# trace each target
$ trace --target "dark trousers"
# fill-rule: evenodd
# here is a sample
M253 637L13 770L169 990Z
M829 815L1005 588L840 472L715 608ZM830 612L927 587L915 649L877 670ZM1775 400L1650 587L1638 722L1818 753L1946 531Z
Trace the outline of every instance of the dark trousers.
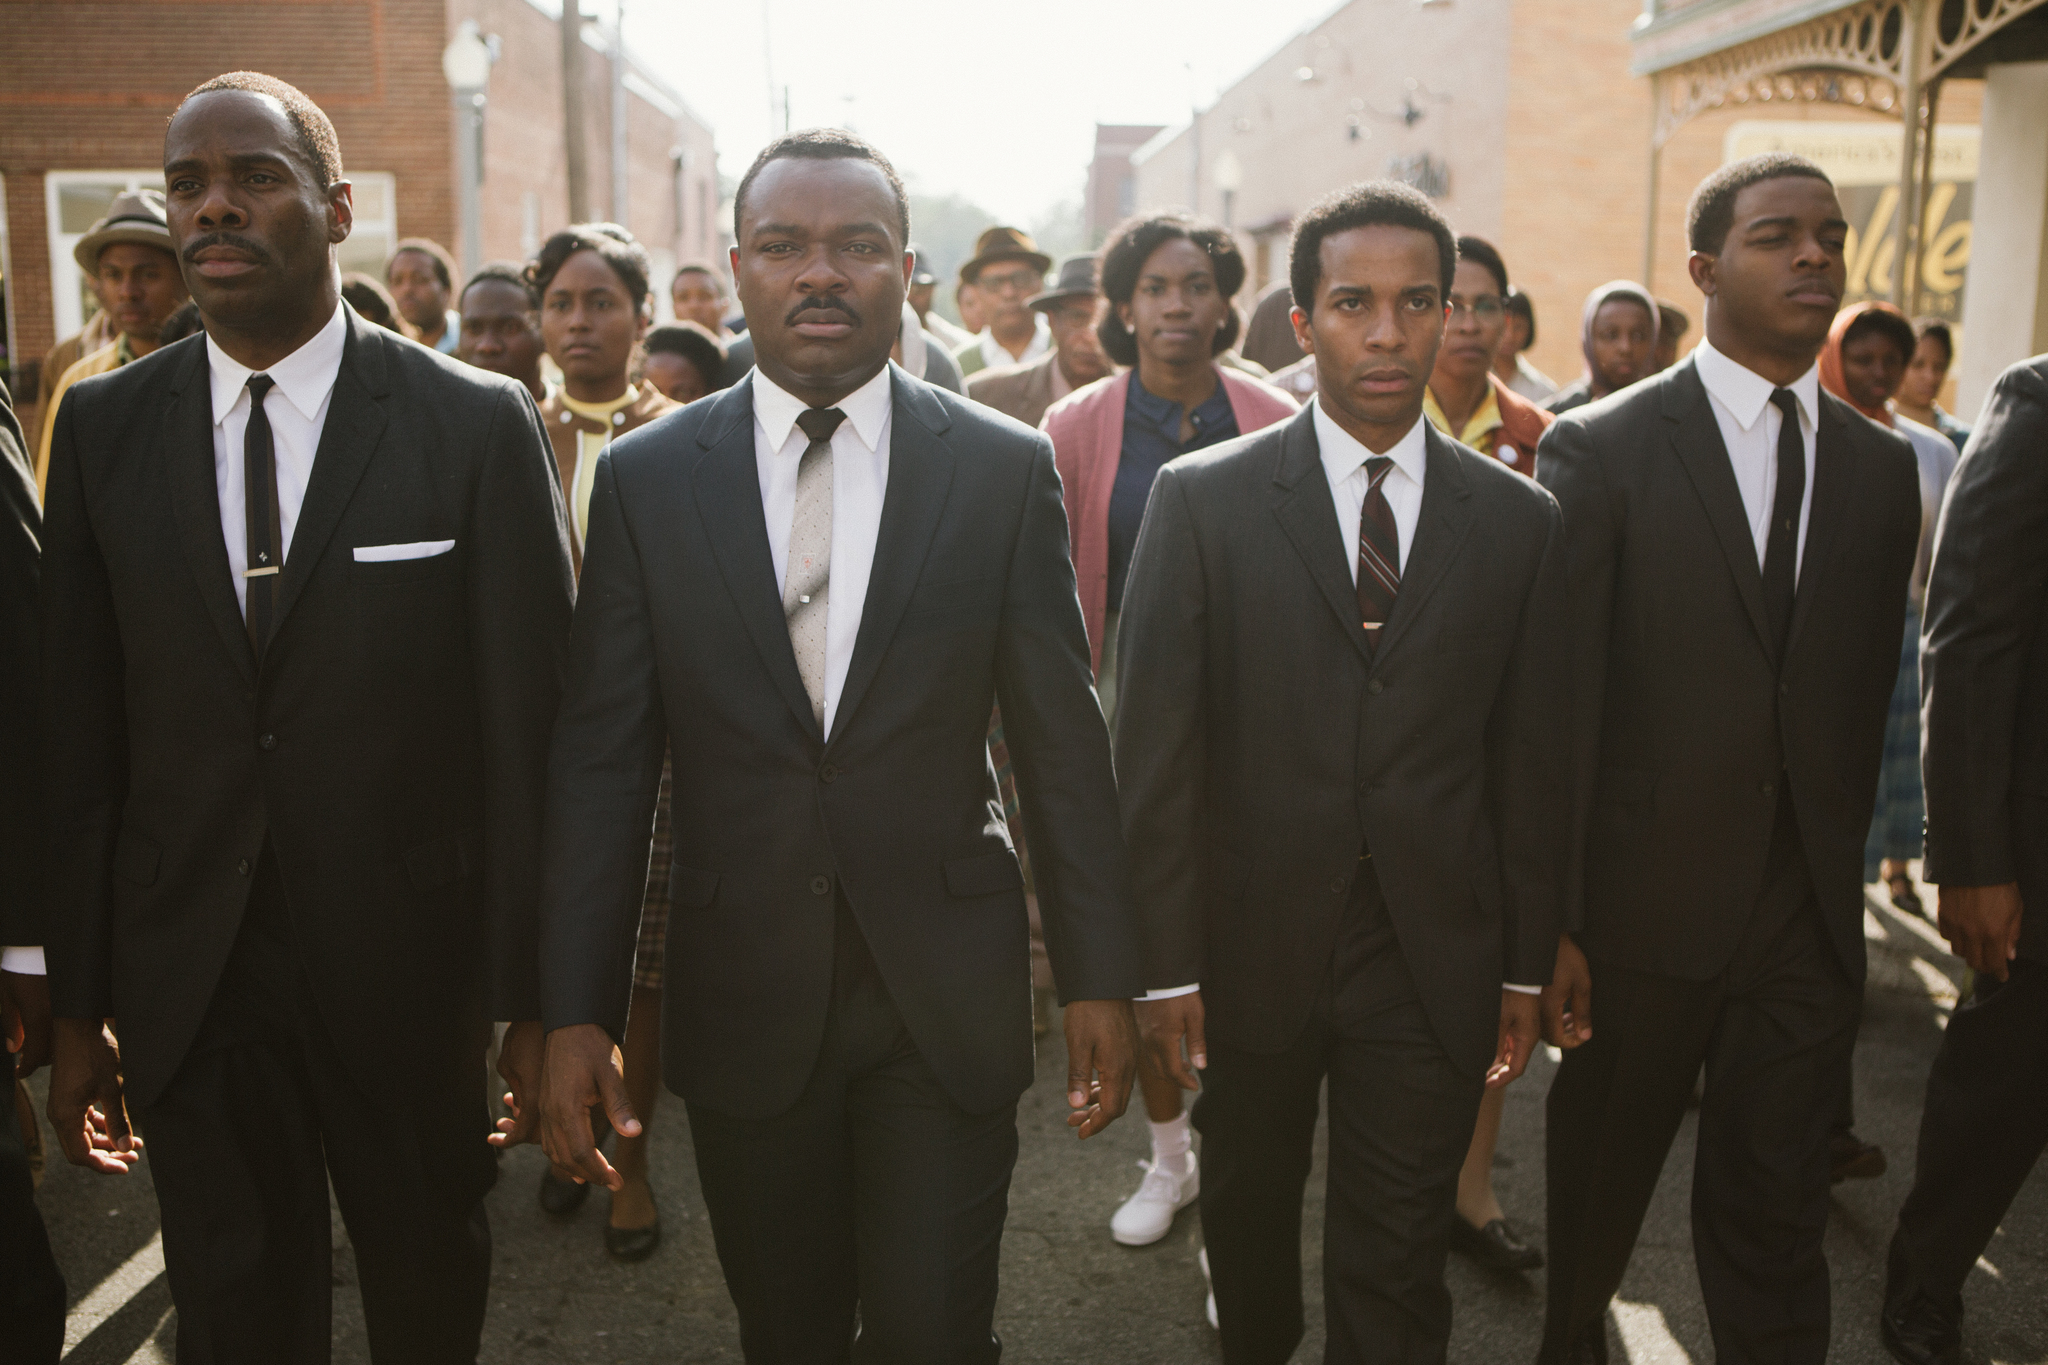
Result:
M1226 1365L1282 1365L1303 1337L1301 1218L1322 1085L1327 1078L1330 1106L1323 1272L1328 1362L1421 1365L1446 1359L1452 1302L1443 1281L1459 1174L1477 1117L1484 1076L1458 1068L1439 1043L1421 1009L1368 864L1362 865L1330 975L1303 1034L1281 1054L1253 1053L1210 1040L1209 1063L1191 1121L1203 1137L1200 1207Z
M1692 982L1592 961L1594 1038L1565 1055L1548 1097L1547 1150L1549 1261L1547 1318L1540 1361L1605 1360L1604 1315L1618 1288L1702 1063L1707 1077L1699 1117L1691 1211L1696 1264L1716 1352L1721 1365L1820 1363L1827 1355L1830 1321L1829 1279L1822 1246L1829 1204L1829 1134L1842 1102L1860 1013L1861 991L1841 967L1827 938L1786 801L1771 852L1763 895L1731 967L1713 980Z
M2022 959L2013 961L2005 984L1980 974L1972 998L1952 1015L1930 1074L1918 1143L1914 1186L1902 1209L1892 1248L1887 1300L1897 1303L1914 1293L1925 1297L1948 1314L1960 1315L1963 1283L2048 1143L2048 964Z
M890 1365L992 1365L1001 1355L992 1328L1009 1183L1018 1148L1014 1103L987 1114L969 1114L953 1102L913 1043L843 898L838 907L833 991L819 1061L794 1107L768 1119L742 1119L694 1101L688 1107L699 1175L724 1276L738 1312L744 1356L753 1365L820 1365L851 1360Z
M57 1365L63 1346L67 1289L53 1256L42 1217L35 1202L33 1183L17 1114L12 1055L0 1051L0 1344L0 1359L12 1365Z
M265 853L235 947L190 1052L164 1093L138 1114L160 1205L167 1273L178 1315L177 1350L180 1365L322 1365L330 1359L332 1274L329 1181L354 1249L372 1359L379 1365L452 1365L477 1359L489 1279L490 1241L482 1200L496 1172L487 1144L488 1118L474 1079L482 1039L422 1039L419 1055L389 1059L419 1077L418 1098L403 1106L371 1101L351 1078L313 1004L293 948L275 859Z

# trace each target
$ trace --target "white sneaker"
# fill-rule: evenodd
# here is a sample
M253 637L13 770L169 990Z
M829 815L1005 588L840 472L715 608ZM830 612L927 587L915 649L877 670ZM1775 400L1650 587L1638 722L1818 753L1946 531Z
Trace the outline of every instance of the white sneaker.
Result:
M1114 1240L1123 1245L1140 1246L1152 1244L1168 1234L1177 1211L1195 1201L1199 1191L1199 1169L1194 1152L1189 1151L1185 1174L1177 1178L1150 1161L1139 1161L1138 1166L1147 1172L1139 1190L1120 1207L1112 1218L1111 1229Z
M1199 1264L1208 1288L1205 1312L1207 1323L1213 1329L1220 1330L1217 1304L1205 1246L1199 1251Z

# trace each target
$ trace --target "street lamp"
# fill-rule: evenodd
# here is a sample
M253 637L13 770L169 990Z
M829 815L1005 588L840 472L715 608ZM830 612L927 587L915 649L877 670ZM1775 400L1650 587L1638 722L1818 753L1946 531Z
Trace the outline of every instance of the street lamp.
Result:
M480 191L482 175L482 133L490 71L496 55L493 42L482 37L476 20L463 20L442 55L443 72L451 91L455 116L464 273L473 273L482 263Z

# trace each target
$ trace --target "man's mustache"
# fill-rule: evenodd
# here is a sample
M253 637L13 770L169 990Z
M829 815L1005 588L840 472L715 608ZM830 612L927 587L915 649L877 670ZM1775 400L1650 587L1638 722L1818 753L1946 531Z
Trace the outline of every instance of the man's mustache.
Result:
M824 296L807 301L791 311L786 320L785 326L794 326L808 314L823 312L841 312L852 325L858 326L861 321L859 314L847 304L835 296Z
M215 247L228 247L247 253L257 264L271 264L271 254L254 240L238 234L227 232L215 232L206 234L187 242L181 251L180 258L185 265L195 265L198 252Z

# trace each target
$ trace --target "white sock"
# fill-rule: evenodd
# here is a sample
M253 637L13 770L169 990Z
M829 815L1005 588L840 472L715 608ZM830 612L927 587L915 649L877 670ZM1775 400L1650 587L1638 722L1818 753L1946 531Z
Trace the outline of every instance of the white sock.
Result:
M1178 1177L1186 1175L1191 1141L1191 1129L1188 1116L1184 1113L1177 1118L1164 1123L1152 1122L1150 1126L1154 1162L1158 1169Z

